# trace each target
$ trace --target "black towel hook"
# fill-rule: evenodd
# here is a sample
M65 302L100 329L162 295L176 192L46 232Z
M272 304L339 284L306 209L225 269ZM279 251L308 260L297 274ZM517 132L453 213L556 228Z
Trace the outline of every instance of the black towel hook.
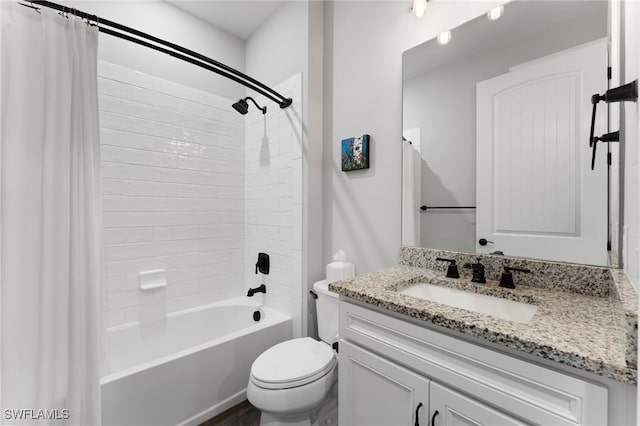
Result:
M604 95L596 94L592 95L591 102L593 106L590 130L589 145L592 149L592 161L591 168L593 171L595 164L597 141L604 142L615 142L619 141L619 131L611 132L598 137L594 137L595 122L597 105L600 101L605 101L606 103L623 102L629 101L636 102L638 98L637 80L634 81L606 91Z
M596 145L598 141L607 143L614 142L619 142L619 137L620 131L616 131L614 132L606 133L599 137L595 137L592 139L593 143L592 155L591 170L594 170L595 165L596 153Z
M591 103L593 104L591 126L590 133L589 146L592 147L594 143L594 133L596 112L597 104L601 101L608 103L631 101L636 102L638 98L637 80L618 87L607 90L604 95L594 94L591 98Z

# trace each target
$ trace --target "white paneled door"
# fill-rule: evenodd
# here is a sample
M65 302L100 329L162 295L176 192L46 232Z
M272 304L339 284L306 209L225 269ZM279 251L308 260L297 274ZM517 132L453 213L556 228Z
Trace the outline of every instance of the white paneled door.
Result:
M602 39L513 67L508 73L477 84L477 147L477 224L476 247L479 254L501 250L507 255L530 257L599 265L607 265L607 179L606 146L600 145L595 171L590 169L591 151L588 144L591 115L591 94L605 92L607 88L607 41ZM606 107L601 105L594 135L606 133ZM477 242L483 238L493 243L482 246Z

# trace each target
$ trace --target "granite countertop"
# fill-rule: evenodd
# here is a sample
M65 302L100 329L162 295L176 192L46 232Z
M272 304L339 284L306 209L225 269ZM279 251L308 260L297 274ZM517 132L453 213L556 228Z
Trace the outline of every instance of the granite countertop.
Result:
M461 279L445 278L446 265L435 261L436 257L455 258L460 266L467 261L475 262L478 256L461 253L412 248L402 248L399 265L330 284L329 289L343 296L469 335L625 383L637 384L637 294L622 271L605 268L484 255L480 258L486 269L487 284L471 284L469 272L461 269ZM423 282L475 292L536 305L538 310L528 324L518 323L398 293L402 288L418 282ZM516 289L499 288L498 277L506 261L512 266L532 268L532 274L514 274Z

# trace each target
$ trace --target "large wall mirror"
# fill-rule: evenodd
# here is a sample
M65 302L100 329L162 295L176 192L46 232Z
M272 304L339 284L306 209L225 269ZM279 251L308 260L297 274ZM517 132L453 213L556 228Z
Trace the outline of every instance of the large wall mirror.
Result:
M403 159L402 244L467 252L490 253L598 265L615 265L619 235L618 224L619 194L618 143L600 144L593 171L589 143L592 94L605 92L612 83L608 81L609 45L609 4L605 1L513 1L504 5L502 17L494 21L484 15L451 30L451 40L445 45L434 39L406 51L403 56ZM595 134L600 135L619 128L603 106L595 121Z

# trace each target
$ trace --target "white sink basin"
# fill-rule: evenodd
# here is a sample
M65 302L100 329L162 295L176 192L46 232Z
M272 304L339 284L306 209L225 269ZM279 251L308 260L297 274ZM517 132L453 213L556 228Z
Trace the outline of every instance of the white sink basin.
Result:
M399 291L399 293L416 297L442 304L483 314L506 320L522 323L528 323L536 312L537 306L511 300L444 287L434 285L425 283L417 283Z

